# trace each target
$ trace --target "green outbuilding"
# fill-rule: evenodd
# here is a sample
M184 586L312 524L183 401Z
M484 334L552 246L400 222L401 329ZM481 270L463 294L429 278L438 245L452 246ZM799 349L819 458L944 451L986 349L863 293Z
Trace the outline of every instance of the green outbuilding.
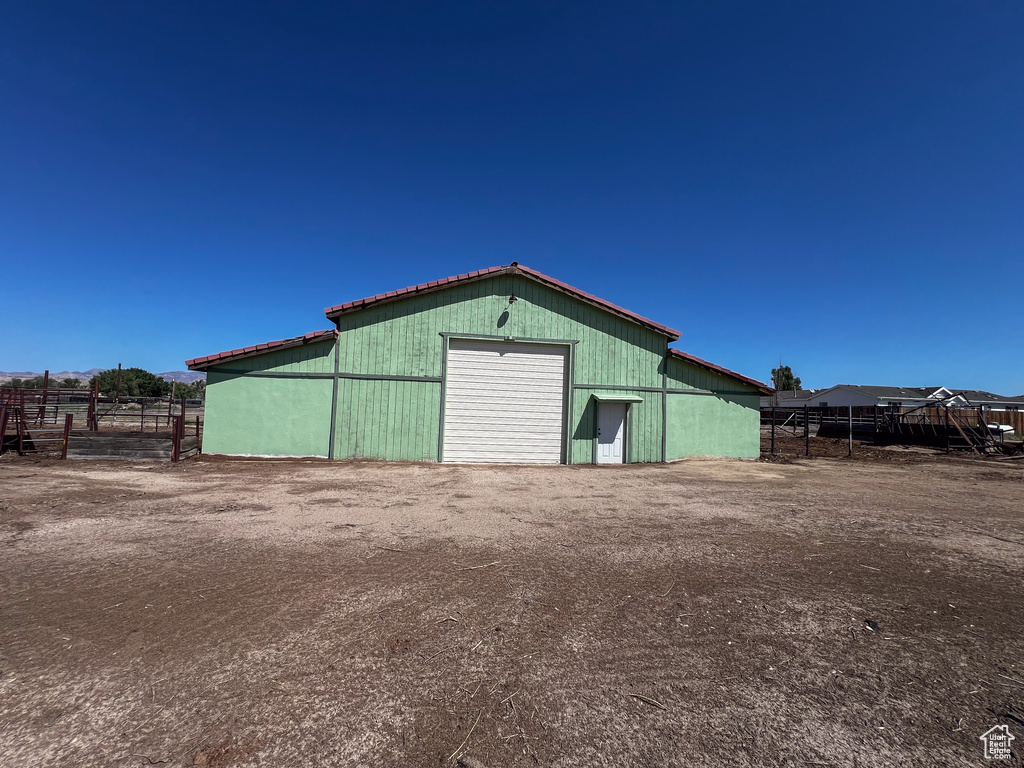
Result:
M679 339L678 332L514 262L337 305L324 310L334 328L188 360L189 369L207 373L204 453L257 456L310 456L475 463L621 463L669 461L694 456L751 458L759 456L759 396L771 392L761 383L668 346Z

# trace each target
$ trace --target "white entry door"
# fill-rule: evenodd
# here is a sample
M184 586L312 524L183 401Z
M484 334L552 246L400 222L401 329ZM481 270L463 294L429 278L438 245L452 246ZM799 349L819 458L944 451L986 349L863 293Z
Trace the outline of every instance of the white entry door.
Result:
M625 430L626 404L620 403L600 403L599 408L598 431L598 453L597 460L599 464L606 463L624 463L624 436Z

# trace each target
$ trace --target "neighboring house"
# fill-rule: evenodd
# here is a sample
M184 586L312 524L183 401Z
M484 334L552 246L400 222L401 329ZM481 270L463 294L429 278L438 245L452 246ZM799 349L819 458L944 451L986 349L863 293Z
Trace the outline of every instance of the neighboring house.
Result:
M988 410L1007 411L1015 411L1024 410L1024 396L1007 397L984 391L972 390L954 390L958 396L962 397L973 407L983 407Z
M761 407L768 407L774 406L785 407L791 407L802 406L811 403L811 400L818 392L825 391L812 389L807 390L797 389L791 389L789 390L774 390L772 393L761 398Z
M960 390L943 387L901 387L858 385L838 385L825 389L797 390L783 390L773 395L762 397L761 406L789 408L808 406L817 407L877 406L888 407L915 408L940 402L952 406L968 408L983 407L990 410L1020 410L1024 402L1024 397L1006 397L983 391L973 390Z
M508 266L490 268L342 304L324 310L336 328L186 361L189 368L207 372L204 453L489 463L608 463L655 462L691 456L757 457L759 453L759 396L772 391L759 382L669 347L680 333L514 262Z

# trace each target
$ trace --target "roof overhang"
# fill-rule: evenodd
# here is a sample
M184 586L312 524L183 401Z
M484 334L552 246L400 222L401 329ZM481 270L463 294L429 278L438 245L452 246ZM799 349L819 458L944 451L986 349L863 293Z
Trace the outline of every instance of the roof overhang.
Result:
M726 377L734 379L757 389L761 394L770 395L774 393L774 390L761 382L728 369L709 362L695 356L674 348L669 350L670 355L676 358L693 364Z
M277 351L329 339L333 340L338 334L336 328L309 333L288 339L271 341L256 345L213 354L186 361L186 365L190 370L203 371L212 366L264 354L269 351Z
M335 320L343 315L380 304L422 294L443 290L452 286L503 275L521 275L567 295L654 331L675 342L680 336L679 332L529 268L512 261L510 265L493 267L404 288L326 308L325 313L329 319Z

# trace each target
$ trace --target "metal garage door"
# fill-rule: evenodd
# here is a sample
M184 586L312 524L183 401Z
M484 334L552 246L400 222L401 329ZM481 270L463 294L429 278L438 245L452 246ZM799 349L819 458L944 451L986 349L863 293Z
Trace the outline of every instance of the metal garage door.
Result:
M488 463L559 463L563 461L568 347L555 345L459 340L451 339L447 361L443 458L447 462Z

